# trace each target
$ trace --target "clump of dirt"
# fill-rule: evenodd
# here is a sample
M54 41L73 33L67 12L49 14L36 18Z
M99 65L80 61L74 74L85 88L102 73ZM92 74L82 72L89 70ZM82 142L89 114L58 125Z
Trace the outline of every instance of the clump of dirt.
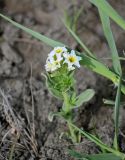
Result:
M0 20L0 97L0 140L1 144L0 153L0 159L4 160L13 156L13 159L18 160L72 160L68 153L68 148L72 148L83 153L99 153L99 148L84 137L83 138L81 144L72 144L70 140L66 137L60 138L60 134L66 130L67 130L66 124L60 119L55 118L53 122L48 122L48 116L49 112L56 112L61 108L62 102L56 100L48 91L45 85L45 79L41 75L44 70L44 66L47 55L51 49L44 44L39 42L15 27L1 19ZM3 13L9 16L18 22L23 24L48 36L61 41L75 49L81 50L80 46L69 36L59 18L63 16L63 9L72 9L73 3L66 0L62 1L48 0L29 1L24 0L20 1L14 0L10 1L6 0L4 2L0 0L0 8L2 9ZM92 101L81 107L76 114L76 125L100 137L107 145L112 145L113 135L114 130L113 123L113 109L105 106L102 101L102 98L114 98L115 92L113 86L110 86L110 82L103 78L82 67L76 74L78 93L88 88L95 88L96 94ZM79 0L75 5L79 8L81 5L85 6L78 23L78 33L80 37L97 55L105 63L110 65L111 63L102 59L108 56L108 50L106 42L104 38L96 8L87 1L83 1ZM113 22L112 27L115 32L115 36L120 52L124 49L123 41L124 41L123 31L119 29ZM124 120L124 108L121 117L121 133L120 137L122 150L125 151L124 136L124 132L125 128L123 124ZM121 10L123 0L115 2L110 1L120 12Z

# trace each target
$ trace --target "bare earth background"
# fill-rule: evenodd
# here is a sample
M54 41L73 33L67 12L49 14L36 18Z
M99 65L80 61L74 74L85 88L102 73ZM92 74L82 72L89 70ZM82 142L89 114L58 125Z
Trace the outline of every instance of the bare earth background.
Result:
M45 85L45 80L40 74L45 72L44 67L46 58L51 48L37 41L30 36L1 19L0 20L0 98L0 160L6 160L12 155L14 160L72 160L68 153L68 148L72 148L82 153L99 153L99 148L85 138L83 138L81 144L73 144L66 137L60 138L60 133L67 130L66 125L62 120L56 119L51 123L48 120L48 114L52 111L58 111L61 106L61 102L58 101L48 93L48 91ZM81 50L80 46L75 41L66 30L61 20L65 8L72 15L72 9L75 4L79 9L81 5L84 7L83 12L80 17L78 24L78 33L87 46L93 50L100 59L102 61L106 64L110 65L111 64L102 58L107 57L109 52L102 30L98 13L95 7L90 4L87 0L79 0L76 2L65 0L8 0L0 0L0 12L11 17L14 20L43 34L56 40L62 41L63 43L67 44L72 48ZM97 135L106 143L110 145L112 144L113 134L114 129L113 126L113 113L112 108L104 106L101 98L114 98L115 94L115 90L112 91L113 87L109 81L82 67L81 69L77 71L76 76L78 87L78 93L79 93L87 88L95 88L96 94L92 101L81 107L76 115L76 125L84 128L88 131ZM122 55L123 51L125 48L125 33L116 25L112 23L113 32L115 33L115 37L119 53ZM109 0L113 7L125 18L125 0ZM125 130L124 122L125 116L125 110L122 108L121 117L121 128L120 141L121 149L125 152L125 140L124 136Z

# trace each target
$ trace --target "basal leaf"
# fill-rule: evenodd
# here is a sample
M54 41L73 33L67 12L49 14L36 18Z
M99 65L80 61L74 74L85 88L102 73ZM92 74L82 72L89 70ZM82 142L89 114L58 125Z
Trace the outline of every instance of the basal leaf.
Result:
M89 101L89 99L90 101L93 96L94 96L95 92L93 89L88 89L83 92L77 97L76 106L77 107L81 106L82 104Z

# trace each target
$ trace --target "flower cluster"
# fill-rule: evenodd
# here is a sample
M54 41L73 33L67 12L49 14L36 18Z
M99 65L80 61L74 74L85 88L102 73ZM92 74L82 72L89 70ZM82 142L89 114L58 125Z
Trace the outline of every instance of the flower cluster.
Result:
M68 70L70 71L75 69L75 66L79 68L80 67L80 63L78 62L82 59L81 57L76 55L74 50L70 50L72 51L70 52L69 53L66 47L55 47L49 54L47 59L46 62L45 68L47 72L51 72L55 71L60 68L65 64L67 64Z

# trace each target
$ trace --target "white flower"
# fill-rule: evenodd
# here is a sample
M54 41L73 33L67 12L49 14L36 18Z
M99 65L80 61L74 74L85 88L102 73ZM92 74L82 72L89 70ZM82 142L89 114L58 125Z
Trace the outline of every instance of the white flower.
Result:
M56 70L61 67L60 63L56 61L51 61L47 59L46 63L45 68L47 72L52 72Z
M55 47L54 50L56 54L62 54L63 52L67 52L67 49L64 47Z
M49 54L47 59L46 62L45 68L47 72L52 72L60 68L61 67L63 67L63 64L66 63L67 63L68 67L69 72L70 71L75 69L75 66L79 67L78 68L80 67L80 63L78 62L82 59L81 58L80 56L76 56L75 52L73 49L70 54L69 52L68 54L68 50L64 47L55 47Z
M67 50L65 47L55 47L50 53L48 56L51 60L53 57L54 61L56 61L61 62L63 59L62 54L68 51Z
M52 58L50 55L47 59L45 67L46 65L48 69L49 68L48 70L52 71L51 72L56 70L61 67L61 66L60 62L64 59L62 57L58 57L58 59L55 54ZM52 68L52 69L51 70L51 68ZM46 68L46 70L47 70L47 69Z
M64 47L55 47L49 54L47 59L46 62L45 68L47 72L52 72L56 70L61 67L60 61L61 62L64 58L62 55L62 53L67 51L68 50Z
M66 53L63 55L65 58L64 64L65 63L69 64L68 65L69 72L70 70L74 70L76 68L73 66L77 66L79 68L80 67L80 63L78 62L82 59L81 58L80 56L76 56L75 52L73 49L70 54Z

